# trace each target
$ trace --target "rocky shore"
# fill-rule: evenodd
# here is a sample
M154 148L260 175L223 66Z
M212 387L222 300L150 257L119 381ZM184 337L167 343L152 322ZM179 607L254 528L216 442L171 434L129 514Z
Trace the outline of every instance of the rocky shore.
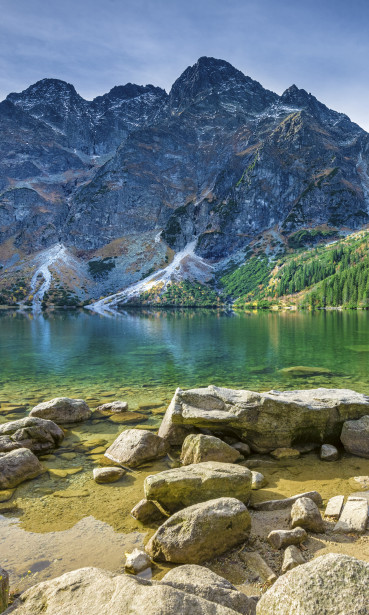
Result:
M328 501L324 501L318 491L306 491L298 480L296 492L292 497L270 499L267 479L261 470L270 464L278 473L286 459L298 459L313 450L322 465L337 463L346 454L369 459L369 397L350 390L340 389L318 389L261 393L212 387L175 392L157 434L150 429L124 428L112 444L101 451L105 460L93 473L93 480L104 489L116 481L124 499L125 481L143 467L169 455L172 468L145 476L141 501L130 512L139 527L148 529L146 545L126 554L126 574L116 574L97 568L82 568L35 585L9 602L9 582L5 564L0 560L0 611L17 615L44 613L48 615L78 614L101 611L107 614L144 612L148 615L184 614L227 615L234 613L265 615L363 614L369 611L369 563L345 553L343 539L351 544L368 538L369 476L352 476L352 492L346 499L342 493L331 493ZM65 436L65 426L115 414L129 414L127 404L119 400L99 407L93 412L83 400L58 398L40 404L31 410L28 417L0 425L0 502L11 498L18 485L45 473L43 458L59 447ZM242 582L233 584L225 578L230 567L246 569L260 584L262 591L252 596ZM318 553L324 540L336 541L335 552ZM151 575L163 564L167 573L159 579ZM68 456L64 468L68 472Z

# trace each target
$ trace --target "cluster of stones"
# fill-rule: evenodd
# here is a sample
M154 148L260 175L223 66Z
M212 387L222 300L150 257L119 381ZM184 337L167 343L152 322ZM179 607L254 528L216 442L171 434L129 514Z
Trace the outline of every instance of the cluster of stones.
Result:
M251 469L250 452L269 453L275 460L294 457L320 446L320 459L334 462L340 455L334 444L340 440L348 452L369 458L369 397L351 391L321 389L302 391L258 393L210 387L186 391L177 390L164 418L158 434L142 429L125 429L105 452L105 457L115 465L94 469L94 480L99 484L117 481L128 471L150 461L164 457L172 446L181 446L180 466L145 477L144 497L130 512L140 523L158 527L143 550L137 549L126 555L126 570L135 575L152 566L154 561L180 564L157 583L130 576L116 575L94 568L75 571L26 591L10 611L19 615L37 613L46 603L45 615L59 614L58 593L63 593L63 608L73 605L75 612L91 612L103 609L106 614L139 610L149 615L182 614L200 612L206 614L284 615L298 611L302 615L312 615L317 611L334 615L329 595L334 591L338 603L346 608L345 614L362 612L369 600L369 564L341 555L323 556L307 563L301 547L310 532L320 534L326 530L321 513L322 499L318 492L301 493L289 498L251 503L252 490L261 489L266 485L265 476ZM59 446L65 434L58 425L81 421L91 417L91 411L83 400L59 398L36 406L27 418L0 426L0 489L12 488L22 481L38 475L44 470L37 457ZM250 508L256 515L258 511L289 509L290 529L275 529L268 535L268 542L273 549L284 549L279 579L257 552L244 551L242 557L262 569L266 578L274 583L258 602L245 596L228 582L201 565L240 544L247 546L251 528ZM336 496L329 501L325 513L327 520L336 519L335 532L364 532L367 526L369 493L364 491L351 495L344 506L344 496ZM124 401L98 407L99 414L128 411ZM7 607L7 576L0 571L2 610ZM369 488L369 477L356 477L357 487Z

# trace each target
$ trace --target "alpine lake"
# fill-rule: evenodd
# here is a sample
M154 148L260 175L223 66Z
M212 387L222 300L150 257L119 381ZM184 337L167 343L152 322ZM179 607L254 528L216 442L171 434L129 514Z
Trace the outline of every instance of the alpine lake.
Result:
M172 467L176 460L168 457L129 472L118 483L99 485L92 478L92 468L111 464L102 454L122 430L133 427L156 430L176 389L214 385L259 391L325 387L348 388L369 394L369 311L274 312L240 313L206 310L151 310L137 309L109 318L84 311L57 311L35 315L4 310L0 311L0 423L22 418L39 402L61 396L85 399L92 409L108 401L123 400L129 403L129 415L97 418L67 428L63 445L52 454L41 459L46 471L38 478L19 485L11 496L0 496L0 564L9 571L13 591L20 591L35 583L83 566L96 566L115 571L123 570L125 552L141 546L154 530L143 526L130 516L130 510L143 496L143 481L147 475ZM261 470L268 480L267 487L252 494L256 501L291 495L315 489L319 491L325 501L333 495L351 493L350 478L356 475L369 475L369 460L344 454L336 463L325 463L313 452L296 459L267 463ZM369 538L362 537L362 558L369 561ZM236 582L229 571L215 566L214 570ZM159 579L165 566L155 566L153 576ZM348 538L345 548L348 555L352 546Z

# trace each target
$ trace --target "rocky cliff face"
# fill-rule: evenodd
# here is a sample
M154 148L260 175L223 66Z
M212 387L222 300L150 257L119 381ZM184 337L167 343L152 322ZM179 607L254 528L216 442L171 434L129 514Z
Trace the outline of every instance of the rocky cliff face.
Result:
M129 84L113 88L109 93L88 102L79 96L72 85L53 79L44 79L19 94L10 94L0 107L0 243L10 242L15 250L31 253L59 242L87 258L120 240L128 245L131 238L161 232L161 240L177 252L197 238L196 254L212 261L217 261L244 247L266 230L274 229L283 236L302 228L326 225L333 228L355 229L369 223L369 135L343 114L330 110L310 94L293 85L279 97L222 60L201 57L194 66L187 68L174 84L169 95L159 88ZM138 261L134 274L140 276L144 270Z

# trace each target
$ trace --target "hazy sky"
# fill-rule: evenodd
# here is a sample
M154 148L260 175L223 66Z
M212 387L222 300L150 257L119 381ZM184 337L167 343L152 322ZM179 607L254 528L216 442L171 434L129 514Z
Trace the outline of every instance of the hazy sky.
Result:
M281 93L293 83L311 92L331 108L344 112L369 131L369 4L366 0L99 0L0 0L0 100L12 91L20 91L43 77L59 78L74 84L78 92L87 99L109 91L113 86L130 82L141 84L152 83L169 90L174 81L188 65L194 64L199 57L206 55L224 59L268 88Z

